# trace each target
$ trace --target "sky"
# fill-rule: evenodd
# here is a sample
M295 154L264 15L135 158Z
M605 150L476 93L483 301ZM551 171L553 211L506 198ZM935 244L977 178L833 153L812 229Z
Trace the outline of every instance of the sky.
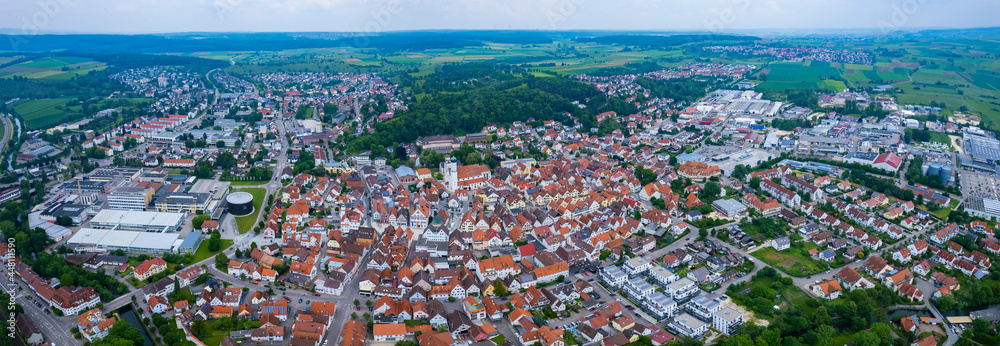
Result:
M246 32L372 32L445 29L610 30L682 30L719 32L753 29L801 29L874 28L884 30L942 27L964 28L1000 26L1000 1L994 0L5 0L0 5L0 27L22 34L62 32L98 33Z

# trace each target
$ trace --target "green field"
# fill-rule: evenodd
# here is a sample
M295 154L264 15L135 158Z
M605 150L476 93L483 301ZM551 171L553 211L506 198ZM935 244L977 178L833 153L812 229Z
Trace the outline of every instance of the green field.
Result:
M20 63L0 69L0 78L15 76L46 80L66 80L78 75L89 73L91 71L100 70L107 68L107 64L100 62L94 61L88 58L72 57L47 57Z
M760 80L767 79L759 85L762 88L775 90L796 89L827 90L840 92L846 87L843 82L829 79L842 79L840 70L831 66L829 62L811 61L804 62L779 62L768 65L755 77Z
M254 196L253 197L254 212L249 215L238 217L236 217L237 226L241 234L250 231L254 226L258 215L261 211L266 192L266 188L241 188L238 190L249 193Z
M37 129L52 126L61 123L64 117L69 114L66 110L62 110L56 109L56 106L62 106L72 100L67 98L65 99L45 99L33 100L21 103L13 107L14 111L22 116L28 129Z
M194 254L193 263L197 263L203 260L213 257L220 252L233 245L233 239L221 239L222 245L219 252L212 252L208 250L208 240L203 240Z
M793 246L793 247L779 252L773 248L769 247L757 251L751 254L757 258L791 276L796 277L802 277L819 273L829 269L829 265L824 262L812 259L805 252L804 248Z
M946 133L931 131L927 131L930 135L930 142L940 143L948 146L952 145L951 139ZM912 133L912 129L906 129L905 131L908 136Z

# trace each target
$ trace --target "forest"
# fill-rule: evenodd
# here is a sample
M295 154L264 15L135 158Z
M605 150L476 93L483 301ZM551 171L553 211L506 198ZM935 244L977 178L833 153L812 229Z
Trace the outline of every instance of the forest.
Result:
M645 48L670 47L691 43L714 41L757 41L761 38L750 36L724 35L672 35L668 36L662 35L614 35L584 38L579 40L583 42L593 42L601 44L618 44Z
M637 110L634 105L617 98L609 98L591 85L567 79L532 77L519 68L500 64L441 65L433 74L419 80L403 76L404 84L416 88L429 95L416 102L409 110L396 113L392 119L375 124L376 133L357 137L346 137L348 153L358 153L397 143L414 142L418 137L445 134L461 135L480 132L487 123L511 124L516 121L527 122L530 118L537 121L555 120L571 125L578 121L585 131L598 125L594 115L606 111L614 111L618 114L634 114ZM457 81L473 81L472 85L454 86ZM613 124L603 124L605 129L621 128ZM571 101L579 101L588 107L582 108L575 105Z

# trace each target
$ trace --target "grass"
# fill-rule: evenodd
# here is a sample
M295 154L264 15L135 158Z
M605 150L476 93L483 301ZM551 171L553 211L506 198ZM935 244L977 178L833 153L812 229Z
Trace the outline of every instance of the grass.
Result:
M503 344L505 340L505 338L503 335L499 335L490 339L490 340L499 345Z
M207 327L206 336L203 338L198 338L206 345L221 345L221 341L225 338L229 336L230 331L217 330L213 328L211 323L206 323Z
M257 186L266 184L270 181L230 181L230 186Z
M133 276L126 279L126 280L136 288L142 288L145 284L137 279Z
M926 131L930 133L930 142L939 143L948 146L952 146L951 138L946 133L931 131ZM906 129L905 133L906 132L908 136L912 133L912 129Z
M64 98L58 99L41 99L28 101L17 105L13 107L14 111L22 116L28 129L37 129L59 124L69 114L67 111L56 109L56 107L67 104L72 99Z
M828 80L834 78L841 78L841 72L837 68L831 67L829 62L813 61L805 62L781 62L773 63L767 66L766 82L760 84L761 87L776 90L783 90L791 88L809 89L814 90L820 89L839 92L843 90L846 86L842 81L832 80Z
M194 254L193 263L197 263L206 259L211 258L223 250L233 245L233 240L229 239L221 239L222 245L219 251L213 252L208 250L208 241L203 241L200 245Z
M255 224L259 213L261 212L262 204L266 194L266 188L243 188L239 190L253 195L254 212L249 215L238 217L236 217L237 226L241 234L245 233L251 230Z
M0 69L0 77L8 77L19 76L34 79L58 81L59 80L68 80L76 76L99 70L105 69L108 65L101 62L93 61L89 58L69 57L47 57L39 59L28 61L17 64Z
M792 248L781 251L768 247L752 253L753 256L793 277L802 277L819 273L828 269L828 266L823 266L824 263L809 257L804 253L804 248L793 246Z

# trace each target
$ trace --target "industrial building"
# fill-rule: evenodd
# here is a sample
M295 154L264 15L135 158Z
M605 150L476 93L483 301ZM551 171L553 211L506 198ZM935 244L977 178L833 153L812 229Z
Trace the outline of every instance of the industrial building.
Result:
M974 216L990 219L1000 219L1000 200L992 198L986 198L978 196L969 196L965 205L965 210L970 214Z
M200 211L205 212L210 202L209 193L196 193L174 192L159 194L155 196L155 207L158 212L180 212L184 211L194 213Z
M180 233L158 233L110 230L83 228L67 241L66 245L74 248L79 251L95 252L120 250L131 252L156 253L177 253L188 240L180 238ZM196 243L201 236L193 232L188 237L196 236L196 240L190 241ZM186 244L185 249L192 249L191 244Z
M1000 141L992 138L966 133L964 139L966 142L965 148L967 153L972 157L974 161L990 163L1000 160Z
M107 167L95 169L88 176L88 180L93 181L109 182L122 180L126 182L130 182L136 180L142 172L142 168L112 166L114 167Z
M107 198L108 202L108 208L116 210L135 210L139 211L144 210L152 201L154 193L152 189L140 187L123 186L112 189Z
M41 219L52 222L56 222L58 217L69 217L73 223L79 225L86 219L89 206L86 205L76 204L69 201L65 201L54 204L43 210L40 215Z
M186 213L177 213L134 211L106 210L102 210L93 217L90 223L92 227L103 229L154 232L173 232L180 231L185 220Z
M722 199L712 202L712 208L720 214L728 218L734 219L734 220L743 218L748 215L747 207L734 199Z

